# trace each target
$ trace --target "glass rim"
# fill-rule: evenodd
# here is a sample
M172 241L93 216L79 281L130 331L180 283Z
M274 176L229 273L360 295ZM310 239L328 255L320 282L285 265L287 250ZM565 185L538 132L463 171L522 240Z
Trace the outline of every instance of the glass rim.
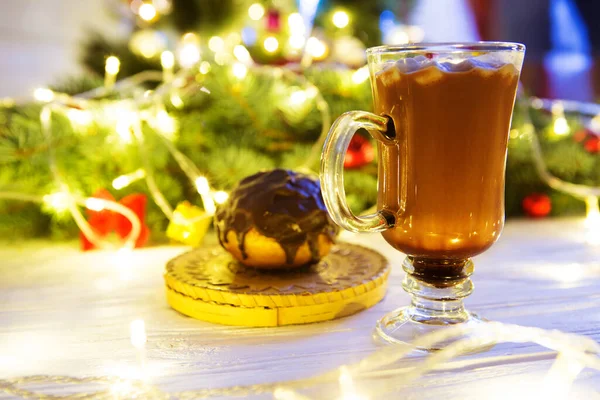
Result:
M479 41L477 42L451 42L429 43L415 43L399 45L385 45L368 48L366 51L368 56L383 54L389 54L403 52L428 52L432 51L446 53L459 52L480 51L493 52L510 51L525 52L525 44L513 42L489 41Z

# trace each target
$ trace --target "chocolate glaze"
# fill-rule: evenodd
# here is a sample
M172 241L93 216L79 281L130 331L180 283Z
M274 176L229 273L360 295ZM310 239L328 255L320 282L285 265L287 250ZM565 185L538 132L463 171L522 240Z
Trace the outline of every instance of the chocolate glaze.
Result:
M245 249L245 236L251 228L255 228L262 235L276 240L286 254L286 264L293 264L297 251L307 241L314 261L319 260L318 238L320 234L326 234L333 242L338 229L327 213L321 194L319 182L306 175L282 169L276 169L265 172L261 172L243 179L231 192L228 201L216 211L216 224L219 240L222 246L227 242L227 234L231 231L235 231L243 259L248 258Z

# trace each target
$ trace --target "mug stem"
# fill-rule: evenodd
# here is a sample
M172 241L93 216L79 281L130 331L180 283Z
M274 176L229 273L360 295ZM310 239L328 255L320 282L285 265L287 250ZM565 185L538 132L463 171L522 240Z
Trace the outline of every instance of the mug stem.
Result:
M434 260L414 259L408 256L402 265L406 273L402 288L413 297L411 303L406 312L412 320L419 323L434 325L446 325L465 322L469 317L462 300L473 292L473 286L470 276L473 271L473 264L470 259L453 261L443 260Z
M470 276L473 272L474 266L470 259L452 260L442 260L407 257L402 264L406 274L403 283L403 289L413 298L410 305L393 311L384 316L377 324L377 332L385 341L393 343L410 343L423 335L454 324L466 324L470 325L484 323L485 320L465 309L463 299L473 292L473 285ZM442 342L431 348L420 348L420 350L435 351L447 346L450 342Z

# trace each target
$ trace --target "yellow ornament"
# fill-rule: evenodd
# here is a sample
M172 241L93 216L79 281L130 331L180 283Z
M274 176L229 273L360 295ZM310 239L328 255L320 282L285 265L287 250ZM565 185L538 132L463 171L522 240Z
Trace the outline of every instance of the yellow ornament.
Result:
M212 215L207 215L203 210L198 207L193 205L186 201L178 204L173 214L173 218L169 224L166 233L169 238L191 246L196 246L200 245L206 233L212 222Z

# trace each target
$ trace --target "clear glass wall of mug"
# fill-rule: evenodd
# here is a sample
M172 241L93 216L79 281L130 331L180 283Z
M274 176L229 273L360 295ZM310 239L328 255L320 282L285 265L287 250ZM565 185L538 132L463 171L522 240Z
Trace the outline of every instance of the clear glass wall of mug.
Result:
M470 258L485 251L498 239L504 225L504 179L508 134L525 48L522 44L493 42L374 47L367 50L375 112L353 111L340 116L334 123L325 142L321 165L321 182L324 199L332 218L342 227L355 232L380 232L389 244L407 256L402 265L407 274L402 286L412 297L411 304L382 317L377 326L378 333L389 342L412 341L417 335L451 324L481 322L482 318L465 310L462 300L474 290L470 278L474 268ZM361 128L366 129L378 142L378 211L373 215L355 216L346 203L343 182L343 164L345 152L354 133Z

